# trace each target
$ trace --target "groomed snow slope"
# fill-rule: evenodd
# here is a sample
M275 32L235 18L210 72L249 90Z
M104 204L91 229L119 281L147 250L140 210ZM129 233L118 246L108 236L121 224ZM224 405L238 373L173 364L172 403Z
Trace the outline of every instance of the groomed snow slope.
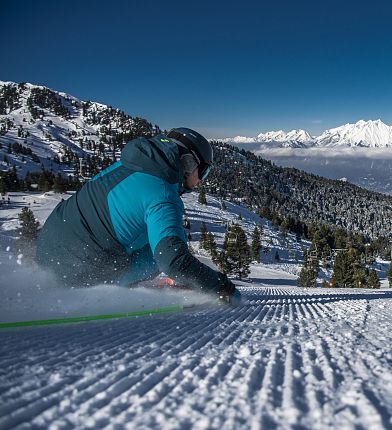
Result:
M58 326L5 330L0 331L0 428L47 429L93 428L122 429L275 429L383 429L392 427L391 325L392 295L387 291L326 291L318 289L307 292L292 287L278 288L258 286L241 289L248 302L237 308L215 308L175 314Z
M307 243L297 243L290 234L285 240L264 220L263 247L268 246L270 252L261 254L263 263L251 265L250 280L239 283L245 301L239 308L211 307L181 313L21 329L0 329L0 429L140 429L372 429L392 428L391 324L392 290L354 290L346 291L319 289L305 291L295 287L302 249ZM0 220L0 321L12 321L118 312L179 304L200 303L205 299L188 293L120 289L114 294L113 287L98 286L88 290L65 291L51 281L47 274L33 271L12 249L17 246L17 213L27 204L42 223L63 195L12 193L9 204L3 203ZM191 224L192 246L202 261L212 265L210 258L199 249L198 243L201 220L214 235L219 246L223 241L225 221L237 221L250 234L259 218L242 207L227 203L227 211L221 211L218 201L208 196L209 206L198 205L196 194L183 196ZM382 285L386 287L385 264L377 263ZM272 257L279 251L279 263Z

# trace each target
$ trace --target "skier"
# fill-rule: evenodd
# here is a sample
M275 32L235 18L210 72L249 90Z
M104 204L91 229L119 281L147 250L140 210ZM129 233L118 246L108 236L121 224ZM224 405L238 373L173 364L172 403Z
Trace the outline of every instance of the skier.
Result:
M142 280L152 279L163 271L177 283L205 292L216 294L220 298L230 302L238 302L241 295L225 274L213 270L196 259L189 251L182 223L184 207L180 194L192 191L199 181L205 179L209 173L213 159L213 151L209 142L197 132L187 128L175 128L166 135L161 134L151 138L140 137L128 142L123 149L119 160L92 178L75 194L65 201L58 204L48 218L39 234L37 250L37 261L40 266L51 270L66 284L72 286L88 286L100 283L115 283L121 285L129 285Z

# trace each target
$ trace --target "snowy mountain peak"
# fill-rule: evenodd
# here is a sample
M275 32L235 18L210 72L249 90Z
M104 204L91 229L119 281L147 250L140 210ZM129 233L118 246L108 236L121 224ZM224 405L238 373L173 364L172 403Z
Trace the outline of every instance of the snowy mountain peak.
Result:
M237 136L233 138L229 138L223 139L224 142L245 143L259 143L264 144L269 147L279 146L284 147L303 147L313 143L314 139L307 131L301 129L297 130L294 129L288 132L281 130L275 131L271 131L264 133L260 133L255 137L251 137Z
M349 123L339 127L327 130L316 139L316 146L325 146L329 147L333 146L361 147L384 148L392 146L392 127L385 124L379 119L375 120L360 120L353 124Z
M278 142L282 144L282 146L289 147L301 147L312 142L313 140L312 136L308 132L304 130L292 130L286 133L282 130L277 131L273 131L265 133L260 133L257 137L257 141L263 143L273 143Z
M260 149L266 149L276 147L296 148L316 146L317 147L329 147L333 146L383 148L392 147L392 126L387 125L380 119L375 120L360 120L353 124L349 123L338 127L326 130L320 136L315 137L306 131L301 129L285 132L282 130L261 133L254 137L237 136L233 138L227 138L223 139L224 142L241 143L260 143Z

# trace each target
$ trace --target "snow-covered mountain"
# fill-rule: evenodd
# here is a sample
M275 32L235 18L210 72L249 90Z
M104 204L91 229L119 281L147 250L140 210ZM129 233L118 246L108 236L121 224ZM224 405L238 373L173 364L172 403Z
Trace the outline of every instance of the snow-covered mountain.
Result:
M254 137L237 136L232 138L227 138L221 139L227 143L254 143L269 144L261 147L301 148L302 147L329 147L333 146L346 147L356 147L385 148L392 147L392 126L387 125L379 119L366 121L360 120L353 124L346 124L342 126L326 130L320 136L313 136L305 130L293 130L285 133L283 130L261 133Z
M46 87L24 83L0 82L0 170L6 170L15 165L19 177L23 177L27 171L39 170L41 165L48 169L55 171L60 169L59 163L75 164L78 158L105 157L112 160L118 155L124 143L130 139L140 135L154 134L159 131L159 127L153 125L144 119L130 116L119 110L97 102L83 101L69 94L52 90Z
M316 146L329 146L327 147L335 146L381 148L385 148L392 147L392 126L385 125L380 119L373 121L371 120L367 121L361 120L353 124L348 124L335 128L327 130L318 137L315 141Z
M305 147L314 142L314 138L310 134L304 130L292 130L286 133L282 130L277 131L272 131L265 133L260 133L255 137L251 137L237 136L233 138L228 138L222 139L223 142L228 143L254 143L267 144L267 147L291 147L296 148L301 147Z

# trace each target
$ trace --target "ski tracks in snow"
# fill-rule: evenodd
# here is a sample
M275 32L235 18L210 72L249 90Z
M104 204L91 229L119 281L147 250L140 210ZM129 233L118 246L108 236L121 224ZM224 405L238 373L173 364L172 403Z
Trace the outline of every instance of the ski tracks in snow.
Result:
M352 429L392 429L392 355L390 349L392 337L391 324L392 294L386 291L349 291L302 290L295 288L275 288L251 287L241 290L247 302L236 308L213 308L183 313L59 326L4 330L0 332L0 428L69 429L76 428L133 429L137 428L176 429Z

